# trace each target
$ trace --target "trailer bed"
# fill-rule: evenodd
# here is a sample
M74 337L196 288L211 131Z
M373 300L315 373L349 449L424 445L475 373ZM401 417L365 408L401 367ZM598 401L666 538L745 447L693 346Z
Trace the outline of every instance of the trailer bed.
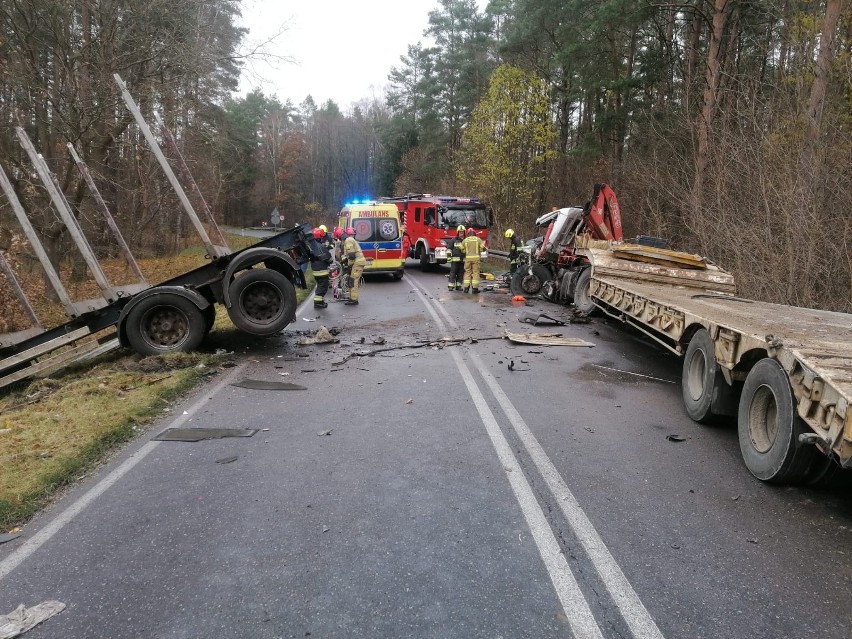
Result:
M817 435L824 447L834 450L843 466L852 468L852 356L852 314L782 305L741 298L723 290L732 290L719 273L692 271L684 281L679 277L681 269L669 269L667 279L661 280L659 271L650 275L651 281L642 280L649 275L634 264L625 264L622 270L610 251L592 249L587 251L593 266L590 293L594 303L606 313L634 326L677 354L682 355L697 327L704 327L713 339L716 358L730 384L742 382L756 359L767 356L777 360L787 373L797 404L798 413Z

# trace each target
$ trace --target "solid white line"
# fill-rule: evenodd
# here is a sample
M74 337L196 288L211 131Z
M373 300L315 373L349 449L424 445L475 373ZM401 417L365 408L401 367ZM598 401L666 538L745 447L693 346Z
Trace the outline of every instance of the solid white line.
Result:
M527 523L534 541L562 606L575 639L603 639L603 635L542 510L520 466L468 368L457 351L453 350L451 354L483 423ZM422 286L418 282L414 289L440 330L446 332L445 326L421 290Z
M651 617L577 500L529 428L493 376L489 373L476 353L469 351L474 364L514 428L538 470L544 479L574 533L588 555L595 569L617 606L636 639L662 639L663 635Z
M162 442L158 441L149 441L48 524L0 562L0 582L18 566L69 523L96 499L105 492L156 448ZM167 428L175 428L184 423L235 377L242 370L243 366L238 366L231 371L219 384L205 392L205 396L170 424Z
M595 569L617 606L636 639L663 639L663 635L651 617L577 500L511 401L474 351L468 348L472 361L506 415L559 505L562 512L590 559ZM455 329L459 326L443 306L436 303L428 306L434 306ZM416 285L422 289L422 284L414 280ZM421 295L425 303L426 298Z

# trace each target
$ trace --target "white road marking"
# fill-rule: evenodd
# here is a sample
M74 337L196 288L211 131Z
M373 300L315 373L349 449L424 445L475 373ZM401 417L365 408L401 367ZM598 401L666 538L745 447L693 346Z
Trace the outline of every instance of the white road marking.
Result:
M468 349L472 362L488 386L542 476L574 533L582 545L595 569L614 601L636 639L663 639L663 635L651 617L577 500L511 401L474 351ZM443 306L436 303L430 304L421 291L420 296L435 319L438 315L431 310L432 306L445 317L448 324L454 328L459 326ZM417 288L422 289L422 284L411 277ZM443 322L436 320L440 328L445 331Z
M60 531L96 499L110 488L157 447L161 441L149 441L130 457L101 480L87 492L73 503L47 525L0 562L0 582L24 561ZM221 382L206 392L204 397L166 427L175 429L184 423L242 371L243 366L237 366Z
M560 601L575 639L604 639L601 631L552 530L518 462L468 368L458 351L452 349L451 354L484 425L531 532L534 541ZM419 283L415 285L415 291L440 329L446 331L445 326L433 308L427 301Z

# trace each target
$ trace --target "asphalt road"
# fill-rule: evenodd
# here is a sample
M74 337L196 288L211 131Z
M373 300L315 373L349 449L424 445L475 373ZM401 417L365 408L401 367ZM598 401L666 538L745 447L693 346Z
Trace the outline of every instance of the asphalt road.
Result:
M752 478L741 462L734 427L706 428L690 421L680 403L680 362L630 330L599 318L587 325L536 328L517 322L522 310L565 316L564 309L540 301L518 310L506 295L447 292L444 273L422 273L413 266L399 283L380 277L368 280L357 308L332 302L325 311L301 308L298 321L278 337L239 347L236 367L220 375L28 526L23 537L0 547L0 614L48 600L62 601L68 608L27 633L26 638L366 637L793 638L848 639L852 634L852 555L845 545L852 527L852 492L848 487L825 491L767 486ZM150 440L167 427L258 428L254 436L187 443ZM505 331L558 333L591 341L594 347L515 345L499 337ZM230 385L243 378L304 384L303 391L251 390ZM339 327L338 344L299 346L300 331ZM476 342L438 347L441 338L475 338Z

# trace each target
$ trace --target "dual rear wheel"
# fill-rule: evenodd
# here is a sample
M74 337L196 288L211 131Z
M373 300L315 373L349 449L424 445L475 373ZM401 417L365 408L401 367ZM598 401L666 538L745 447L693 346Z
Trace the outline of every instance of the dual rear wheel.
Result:
M705 329L699 329L692 337L684 358L682 374L682 389L683 401L690 418L705 424L720 422L723 416L737 414L738 438L742 457L747 468L757 478L770 483L789 484L805 483L816 484L827 483L837 469L837 465L812 445L799 442L799 435L811 431L796 412L796 403L786 373L775 359L765 358L757 362L749 372L740 392L737 405L735 391L725 381L715 355L713 340Z

